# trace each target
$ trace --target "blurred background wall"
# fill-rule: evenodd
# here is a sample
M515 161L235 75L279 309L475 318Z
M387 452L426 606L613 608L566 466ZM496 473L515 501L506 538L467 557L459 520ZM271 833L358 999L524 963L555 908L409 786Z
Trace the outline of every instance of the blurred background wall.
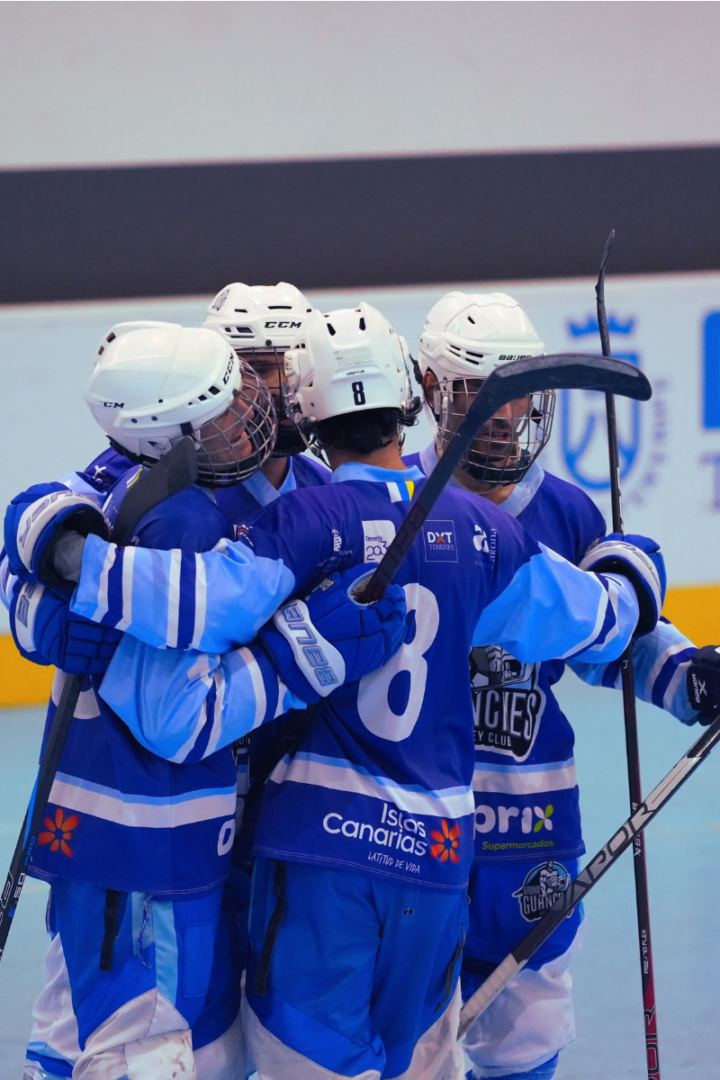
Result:
M627 526L659 536L667 553L672 588L668 610L704 641L719 635L720 562L720 70L716 61L720 6L708 3L444 2L91 2L2 3L0 12L0 352L4 502L25 483L58 476L88 462L103 445L80 398L96 341L113 321L150 315L198 325L210 296L229 281L293 281L325 307L368 299L380 305L414 347L427 309L449 286L503 287L523 302L549 349L598 350L592 282L609 228L618 229L607 286L614 352L642 364L656 387L652 403L620 411ZM545 464L582 485L605 508L604 420L592 395L565 396ZM41 692L19 671L9 639L0 640L0 681L10 702Z

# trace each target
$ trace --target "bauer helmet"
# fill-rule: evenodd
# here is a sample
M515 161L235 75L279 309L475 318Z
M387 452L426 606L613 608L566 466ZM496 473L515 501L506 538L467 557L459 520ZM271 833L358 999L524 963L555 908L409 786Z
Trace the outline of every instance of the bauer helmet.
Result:
M198 482L211 487L227 486L246 479L261 467L272 451L276 430L275 411L268 388L250 367L242 362L222 338L209 330L184 328L176 324L163 323L140 329L130 322L128 331L106 335L105 346L85 389L85 399L95 419L122 453L146 464L160 458L185 435L192 435L198 448Z
M307 431L308 425L337 416L380 408L398 409L402 415L414 417L420 407L419 399L413 396L406 343L377 309L363 302L355 309L339 309L326 314L314 311L308 316L302 336L285 357L287 411L295 418L301 431Z
M239 356L252 366L269 385L274 399L278 420L278 432L272 457L287 457L301 452L306 448L296 427L285 415L282 391L284 383L284 354L301 332L312 307L302 293L293 285L283 282L270 286L251 286L235 282L221 290L208 308L203 326L222 334Z
M420 341L419 362L430 404L437 423L437 440L440 451L449 444L486 378L499 366L519 359L543 355L545 347L520 305L505 293L473 294L454 291L445 295L429 312ZM550 434L554 409L554 390L536 393L505 406L483 428L471 445L459 467L474 480L489 487L515 484L523 477L546 444ZM431 371L434 379L426 377Z

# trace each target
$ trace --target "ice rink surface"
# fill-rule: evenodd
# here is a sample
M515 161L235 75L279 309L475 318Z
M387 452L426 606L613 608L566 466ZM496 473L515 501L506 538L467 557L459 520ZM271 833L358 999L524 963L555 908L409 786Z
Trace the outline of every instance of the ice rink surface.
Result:
M648 858L662 1074L664 1080L717 1080L720 1039L717 1015L720 945L720 750L716 750L648 829ZM575 968L578 1039L562 1055L556 1080L640 1080L645 1074L639 966L634 921L634 895L629 852L588 897L585 944ZM592 856L627 816L627 791L620 693L587 688L569 673L560 686L560 698L577 731L577 755L586 842ZM43 928L46 887L30 880L24 892L0 970L0 1080L20 1080L32 1002L41 984L46 939ZM34 762L40 739L43 709L0 711L0 871L4 878L33 779ZM693 742L700 729L687 729L651 706L639 706L644 791L649 791Z

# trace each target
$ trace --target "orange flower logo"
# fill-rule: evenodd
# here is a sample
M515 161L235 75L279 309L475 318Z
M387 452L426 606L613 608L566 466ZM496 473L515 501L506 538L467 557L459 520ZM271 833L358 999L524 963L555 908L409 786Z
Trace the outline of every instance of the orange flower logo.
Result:
M68 857L73 857L73 852L68 843L72 838L72 833L79 823L79 817L74 814L66 818L62 809L58 808L55 812L54 818L45 818L43 824L48 831L41 832L38 837L38 844L43 845L50 844L50 850L54 852L60 850Z
M431 833L431 837L435 842L430 849L431 856L443 862L449 859L456 864L460 861L455 849L459 846L458 839L460 832L460 827L456 823L451 829L446 820L442 819L442 832L436 830Z

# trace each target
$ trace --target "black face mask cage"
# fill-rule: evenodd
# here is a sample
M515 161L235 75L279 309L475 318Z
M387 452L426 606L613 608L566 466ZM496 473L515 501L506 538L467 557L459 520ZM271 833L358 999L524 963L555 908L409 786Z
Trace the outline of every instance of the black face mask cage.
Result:
M550 390L532 394L526 399L512 403L512 414L506 417L494 416L483 428L460 463L460 468L473 479L490 487L507 486L519 482L528 471L545 446L550 436L555 405L555 392ZM437 438L442 449L448 446L466 415L467 410L484 383L485 379L457 377L451 381L444 379L436 388L434 394L434 410L438 423Z
M306 449L306 444L285 408L283 388L287 385L284 369L284 354L290 346L282 347L242 347L233 345L240 361L252 366L260 378L264 376L263 367L276 370L278 374L278 390L274 392L273 397L277 419L277 431L275 444L271 456L275 458L283 458L297 455ZM290 426L282 422L290 420Z
M261 468L272 454L277 434L277 419L272 395L266 384L250 366L241 360L242 386L225 412L219 417L204 424L194 435L198 450L198 484L211 488L230 486L247 479ZM251 453L247 454L249 440Z

